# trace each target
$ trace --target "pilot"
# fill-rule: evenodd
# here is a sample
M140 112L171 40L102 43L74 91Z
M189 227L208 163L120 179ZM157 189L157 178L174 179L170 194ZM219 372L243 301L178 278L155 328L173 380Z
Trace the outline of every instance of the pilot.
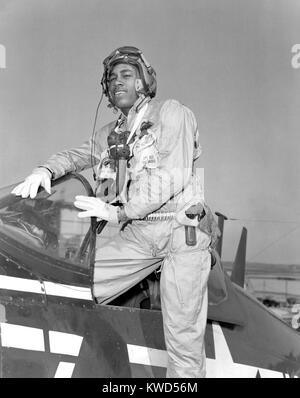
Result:
M206 205L204 201L202 186L194 165L201 152L196 119L192 111L174 99L159 101L155 98L157 85L155 71L140 50L134 47L127 46L116 49L104 61L104 71L101 84L110 106L120 114L117 119L102 128L80 147L55 154L44 164L34 169L31 175L13 190L14 194L34 198L40 185L51 193L51 182L70 172L78 172L97 164L97 189L95 197L77 196L74 205L81 210L79 217L95 217L123 227L114 238L97 237L93 292L99 303L108 303L135 285L156 270L162 259L160 287L165 342L168 356L167 377L178 378L198 378L206 376L206 364L204 340L207 315L207 282L211 267L210 248L213 236L199 228L199 221L205 214ZM103 187L108 181L114 181L116 193L114 201L105 197ZM201 210L195 218L186 216L186 208L201 202ZM187 241L187 230L193 231L192 244Z

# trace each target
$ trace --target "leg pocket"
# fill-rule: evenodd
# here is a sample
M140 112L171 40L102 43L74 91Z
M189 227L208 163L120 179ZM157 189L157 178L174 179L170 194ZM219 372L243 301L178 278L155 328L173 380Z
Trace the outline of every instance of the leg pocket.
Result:
M203 309L203 299L207 294L207 283L210 270L211 259L208 251L193 250L192 252L178 253L177 254L171 253L165 258L162 271L161 284L162 305L167 307L166 312L168 317L172 314L170 322L180 323L184 329L186 322L193 322L198 318L200 313Z
M183 316L186 322L195 322L199 315L203 309L203 301L206 301L208 276L209 278L211 260L209 251L201 251L195 252L181 254L175 257L174 271L177 288L181 302L182 308L184 312Z
M196 369L199 375L205 366L205 358L204 339L207 317L207 282L210 269L210 253L206 250L197 252L183 253L175 255L169 255L165 260L162 273L161 284L162 311L163 313L165 338L168 355L169 364L168 368L182 369L183 374L183 369Z

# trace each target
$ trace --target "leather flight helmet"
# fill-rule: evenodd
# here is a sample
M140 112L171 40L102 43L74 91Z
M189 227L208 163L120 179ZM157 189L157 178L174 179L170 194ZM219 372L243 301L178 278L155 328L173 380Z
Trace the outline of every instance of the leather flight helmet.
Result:
M121 63L126 63L130 64L134 66L138 69L140 78L142 80L143 88L139 91L146 96L154 97L156 94L157 83L156 80L156 73L152 66L148 62L144 56L141 50L135 47L131 46L124 46L118 48L111 53L103 62L104 68L104 72L101 80L101 84L103 89L103 93L107 96L110 102L112 103L109 93L109 79L112 69L116 64Z

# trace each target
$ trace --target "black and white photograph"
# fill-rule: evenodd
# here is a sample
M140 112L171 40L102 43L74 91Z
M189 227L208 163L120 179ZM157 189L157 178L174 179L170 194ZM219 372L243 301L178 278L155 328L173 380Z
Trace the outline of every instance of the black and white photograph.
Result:
M135 394L139 392L200 392L202 379L300 378L300 0L0 0L0 378L36 379L101 379L98 392Z

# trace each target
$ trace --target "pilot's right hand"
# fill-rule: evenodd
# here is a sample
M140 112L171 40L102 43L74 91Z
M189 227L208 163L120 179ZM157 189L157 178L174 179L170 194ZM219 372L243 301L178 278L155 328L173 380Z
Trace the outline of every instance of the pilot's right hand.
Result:
M13 189L11 193L17 196L22 196L22 198L27 198L29 195L32 199L36 197L38 189L41 185L51 195L51 174L49 170L43 167L39 167L34 170L31 175L26 178L25 181L18 185Z

